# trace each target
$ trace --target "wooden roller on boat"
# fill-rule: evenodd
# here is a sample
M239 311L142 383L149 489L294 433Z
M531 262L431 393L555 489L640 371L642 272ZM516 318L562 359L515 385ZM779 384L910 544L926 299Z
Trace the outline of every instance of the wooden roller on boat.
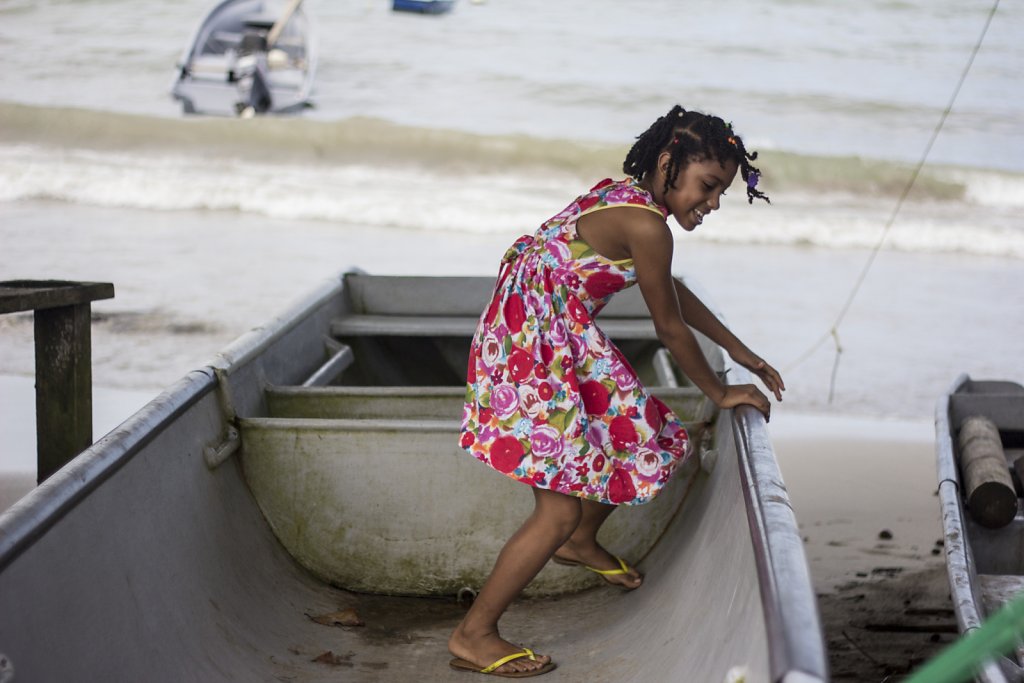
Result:
M980 416L967 417L961 424L958 442L963 476L965 497L971 516L982 525L989 528L1000 528L1010 523L1016 515L1018 503L997 427L990 419Z

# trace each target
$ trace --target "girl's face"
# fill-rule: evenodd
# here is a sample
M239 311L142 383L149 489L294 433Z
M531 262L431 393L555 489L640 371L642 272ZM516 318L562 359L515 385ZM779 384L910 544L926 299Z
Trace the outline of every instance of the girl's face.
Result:
M685 230L690 231L694 230L710 212L719 209L720 199L736 177L739 165L734 161L730 160L722 164L713 159L691 160L687 166L680 171L674 184L667 192L663 192L669 157L667 151L659 158L657 178L653 182L654 199L668 209L670 213Z

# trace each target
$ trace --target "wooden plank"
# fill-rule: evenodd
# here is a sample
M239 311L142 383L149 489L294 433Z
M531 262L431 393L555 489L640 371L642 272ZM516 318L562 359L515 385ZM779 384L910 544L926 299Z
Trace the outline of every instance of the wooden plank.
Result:
M114 298L114 288L112 283L75 282L52 280L46 281L24 280L0 281L0 314L46 309L88 303L95 300Z

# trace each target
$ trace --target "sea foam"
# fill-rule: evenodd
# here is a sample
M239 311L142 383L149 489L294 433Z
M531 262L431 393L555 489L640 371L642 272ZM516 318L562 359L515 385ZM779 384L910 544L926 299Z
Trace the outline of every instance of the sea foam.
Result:
M235 211L277 218L342 222L373 228L405 227L419 230L517 234L529 232L601 177L621 177L622 147L604 144L513 136L487 136L403 126L367 119L327 122L281 119L246 121L210 119L173 120L142 116L0 104L0 201L53 200L89 205L163 211L190 210ZM852 157L815 157L766 149L757 160L774 204L749 212L741 192L732 191L726 203L744 207L714 215L694 236L709 241L764 244L802 244L831 248L873 248L914 171L909 165ZM998 170L926 166L884 240L889 247L908 251L964 253L1024 258L1024 228L1016 217L1024 203L1024 175Z

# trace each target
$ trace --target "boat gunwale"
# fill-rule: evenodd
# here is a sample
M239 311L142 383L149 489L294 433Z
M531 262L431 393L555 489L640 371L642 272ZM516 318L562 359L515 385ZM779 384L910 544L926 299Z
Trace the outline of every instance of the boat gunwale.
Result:
M768 644L771 681L811 683L827 681L829 676L824 638L813 588L805 553L794 512L769 437L765 418L753 406L740 406L732 409L730 417L740 471L741 482L754 557L758 567L758 579ZM730 383L740 384L752 382L749 372L730 359ZM813 639L807 637L812 632L818 636Z

